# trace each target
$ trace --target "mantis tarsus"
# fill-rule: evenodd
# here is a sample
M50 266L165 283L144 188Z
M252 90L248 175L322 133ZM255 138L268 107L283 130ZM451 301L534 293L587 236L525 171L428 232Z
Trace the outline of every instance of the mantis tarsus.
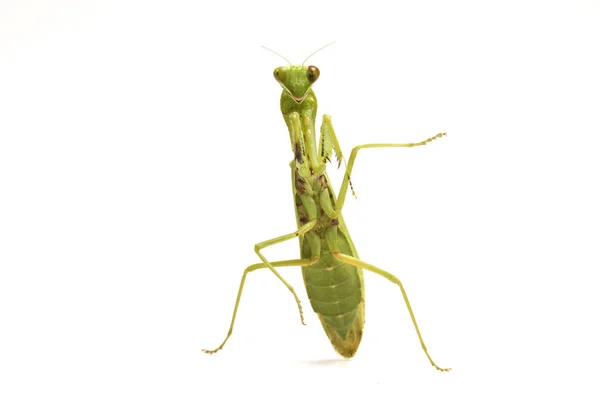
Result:
M247 273L263 268L269 268L290 291L296 300L302 324L304 320L301 303L294 289L278 272L275 268L295 266L301 267L308 297L314 310L318 315L324 329L335 350L342 356L349 358L355 355L362 337L365 313L363 270L371 271L389 280L399 287L423 350L433 366L440 371L449 371L449 368L440 368L431 358L423 340L405 290L399 279L390 273L359 259L343 218L342 211L348 190L352 190L350 178L357 155L361 149L422 146L445 135L441 133L421 142L400 144L365 144L354 147L349 157L340 190L337 199L326 172L326 164L334 153L340 168L344 158L329 115L324 115L318 142L315 127L317 102L312 86L319 77L319 69L314 66L294 65L288 62L288 66L275 68L274 77L283 89L280 102L282 114L288 129L294 157L290 164L293 193L297 224L296 231L256 244L255 251L262 262L247 267L242 276L228 333L224 341L215 350L202 350L207 353L214 353L222 349L232 333ZM267 260L262 253L264 248L295 238L299 238L301 258L274 262Z

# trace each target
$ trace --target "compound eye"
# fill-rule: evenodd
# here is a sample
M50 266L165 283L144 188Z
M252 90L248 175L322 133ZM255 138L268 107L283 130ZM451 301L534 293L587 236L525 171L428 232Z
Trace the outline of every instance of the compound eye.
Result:
M307 69L307 76L308 80L311 84L315 82L319 77L320 73L319 69L315 66L309 66Z
M280 67L274 70L274 76L277 81L281 83L283 83L284 82L286 78L287 72L286 68L282 67Z

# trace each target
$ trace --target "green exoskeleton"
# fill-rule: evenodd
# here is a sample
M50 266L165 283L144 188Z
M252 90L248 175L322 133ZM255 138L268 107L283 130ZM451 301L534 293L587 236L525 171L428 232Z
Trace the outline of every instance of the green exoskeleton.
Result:
M246 277L249 272L263 268L270 269L290 291L295 298L303 325L304 319L300 301L294 289L277 271L278 267L296 266L301 268L309 300L334 348L340 355L349 358L354 356L362 338L365 316L365 304L363 270L371 271L398 285L407 307L421 345L431 364L440 371L449 371L437 366L430 356L424 343L403 285L396 276L364 261L360 260L343 218L342 211L348 190L351 186L350 177L357 154L361 149L422 146L446 134L441 133L421 142L401 144L366 144L355 147L350 155L337 199L326 172L327 163L335 152L339 169L344 158L329 115L324 115L318 138L316 128L317 100L311 86L319 79L319 70L316 66L291 65L275 69L274 76L283 89L280 102L282 115L288 128L293 158L290 164L293 195L297 224L296 231L256 244L255 251L262 262L247 267L242 277L229 330L224 342L214 350L203 350L208 353L214 353L223 348L232 332ZM295 238L299 239L301 258L276 262L267 260L262 253L263 248Z

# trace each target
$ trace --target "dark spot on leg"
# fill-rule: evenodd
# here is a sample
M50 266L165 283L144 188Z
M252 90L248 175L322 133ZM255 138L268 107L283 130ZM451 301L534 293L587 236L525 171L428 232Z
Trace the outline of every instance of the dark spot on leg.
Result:
M303 164L302 153L299 143L295 143L295 148L294 152L295 154L295 159L299 164Z
M322 175L319 177L320 183L322 188L327 188L327 182L324 175Z

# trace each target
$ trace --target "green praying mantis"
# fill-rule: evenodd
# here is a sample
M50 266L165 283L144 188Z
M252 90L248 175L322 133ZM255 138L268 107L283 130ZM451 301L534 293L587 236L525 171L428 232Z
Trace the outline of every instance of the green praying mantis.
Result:
M321 74L316 66L305 66L306 61L322 48L313 53L300 65L294 65L284 58L289 65L274 69L274 77L283 89L280 101L281 111L289 133L291 147L294 157L290 164L294 204L298 230L256 244L254 250L262 262L247 267L242 276L228 333L222 343L215 350L202 350L210 355L222 349L232 333L246 277L250 272L267 267L291 292L297 304L301 321L305 325L301 303L294 289L276 270L281 267L301 267L307 294L313 310L317 314L326 333L335 350L343 357L350 358L355 355L362 338L365 317L364 270L380 275L398 286L401 292L422 348L432 365L440 371L449 371L451 368L440 368L432 359L425 345L404 287L399 279L392 274L360 259L343 218L342 211L349 188L354 193L350 178L357 155L361 149L408 147L422 146L445 135L440 133L421 142L398 144L365 144L354 147L346 163L329 115L324 115L318 140L316 133L317 100L312 87ZM282 261L269 261L261 252L267 247L295 238L299 239L301 258ZM344 161L346 170L337 198L327 175L326 167L334 152L339 169Z

